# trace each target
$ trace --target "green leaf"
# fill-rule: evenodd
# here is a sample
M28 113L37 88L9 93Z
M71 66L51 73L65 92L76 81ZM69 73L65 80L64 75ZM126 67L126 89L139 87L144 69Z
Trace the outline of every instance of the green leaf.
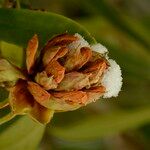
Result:
M27 46L27 42L34 34L38 35L40 39L39 40L42 45L53 36L57 34L59 34L67 32L71 34L78 33L82 34L85 38L87 40L91 43L94 43L95 41L85 29L77 23L65 17L55 14L47 12L35 11L28 10L6 9L0 8L0 39L7 42L13 43L17 45L23 46L24 48Z
M41 139L45 128L46 127L33 121L27 117L20 117L22 118L18 119L14 122L10 121L13 122L7 126L8 127L4 129L6 130L1 131L0 136L0 149L5 150L33 150L37 148L37 146ZM2 125L1 127L3 128Z
M104 115L97 115L97 116L86 119L81 119L83 120L77 123L73 126L69 127L51 127L51 130L50 128L49 133L59 138L62 138L68 140L86 140L98 138L112 134L118 133L118 132L127 130L128 129L136 128L146 123L150 122L150 107L146 107L144 108L140 108L128 111L124 111L120 110L121 111L111 112L110 114Z

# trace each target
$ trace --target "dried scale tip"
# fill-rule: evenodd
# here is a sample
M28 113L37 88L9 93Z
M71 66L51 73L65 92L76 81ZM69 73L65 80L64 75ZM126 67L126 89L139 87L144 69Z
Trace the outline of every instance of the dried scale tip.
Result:
M1 103L1 109L2 108L8 105L11 107L11 113L6 116L0 120L0 124L12 118L16 115L22 115L27 114L35 120L43 124L47 124L53 116L54 112L58 112L69 111L77 109L88 104L97 100L101 97L108 98L108 97L117 96L121 88L122 82L121 71L119 65L116 64L116 62L108 58L107 53L107 49L103 46L101 44L97 44L90 46L88 42L84 40L82 36L78 34L73 35L65 34L56 36L48 41L42 50L37 62L38 36L34 35L28 44L26 51L26 74L20 69L14 66L5 59L0 59L0 86L5 87L9 92L9 101Z

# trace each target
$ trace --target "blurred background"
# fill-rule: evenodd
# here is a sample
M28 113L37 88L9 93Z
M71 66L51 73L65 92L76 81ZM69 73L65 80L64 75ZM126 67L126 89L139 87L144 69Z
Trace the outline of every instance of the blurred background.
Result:
M109 56L115 59L122 69L123 77L123 85L122 90L117 98L107 99L102 99L88 106L75 111L56 114L51 123L47 127L45 131L44 136L38 150L150 150L150 50L150 1L148 0L72 0L20 0L21 8L34 9L44 11L48 11L63 15L76 21L85 27L97 41L106 46L110 52Z

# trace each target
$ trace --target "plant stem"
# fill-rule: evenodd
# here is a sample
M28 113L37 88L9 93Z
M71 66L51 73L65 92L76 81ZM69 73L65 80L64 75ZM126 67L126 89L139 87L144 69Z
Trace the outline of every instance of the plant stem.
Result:
M16 116L14 113L11 112L1 118L0 119L0 125L10 120Z

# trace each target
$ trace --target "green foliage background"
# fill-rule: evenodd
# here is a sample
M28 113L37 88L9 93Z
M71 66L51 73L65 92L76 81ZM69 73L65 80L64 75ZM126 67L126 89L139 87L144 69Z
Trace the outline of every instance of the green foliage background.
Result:
M87 40L92 43L95 42L93 37L108 48L110 53L110 57L114 58L122 68L124 84L122 90L117 98L108 99L102 99L88 106L75 111L56 114L50 124L45 127L35 123L27 117L18 117L0 127L0 150L32 150L36 149L43 150L118 150L148 150L150 147L150 96L150 41L150 9L149 11L150 4L149 0L131 0L58 0L21 0L20 3L22 9L42 9L68 17L79 23L79 24L60 16L54 14L38 11L34 12L27 10L20 10L22 12L5 10L0 8L0 29L1 51L1 55L5 57L19 66L23 66L24 54L24 49L28 40L34 32L38 33L40 37L41 45L49 38L53 35L68 30L69 33L73 33L78 32L84 35ZM0 100L2 101L7 97L7 93L2 89L0 89ZM0 111L0 117L9 111L8 109L4 111ZM2 8L4 4L4 0L0 1L1 6ZM85 29L86 29L90 32L88 33Z

